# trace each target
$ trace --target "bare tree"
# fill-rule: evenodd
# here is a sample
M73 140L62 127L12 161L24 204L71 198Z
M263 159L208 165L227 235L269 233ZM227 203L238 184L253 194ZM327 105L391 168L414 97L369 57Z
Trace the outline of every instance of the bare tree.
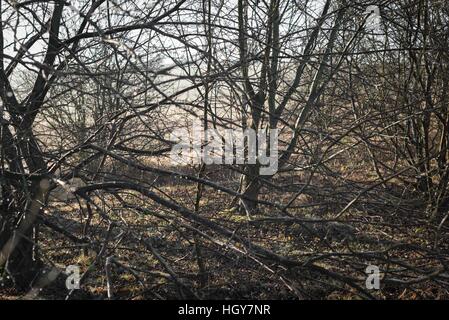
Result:
M101 0L91 1L0 1L2 31L0 35L0 154L0 261L1 281L31 295L48 285L55 285L60 264L84 262L81 284L104 286L106 299L119 298L117 275L131 275L120 280L138 284L142 294L152 298L263 297L317 298L358 296L366 299L400 297L419 290L425 296L427 287L447 294L448 140L449 116L447 106L448 62L447 9L430 0L388 1L326 1L180 0L150 1ZM194 119L199 119L203 129L254 131L257 135L278 129L278 172L261 175L262 162L211 164L205 161L174 163L170 156L175 142L169 136L179 128L187 132ZM381 266L385 291L373 292L365 287L366 265ZM375 29L368 28L373 14L372 5L380 10L381 20ZM68 300L77 294L75 290L59 289ZM248 216L235 214L236 203ZM257 140L256 147L277 142ZM209 143L206 136L200 147L203 152ZM245 155L249 155L250 141L246 138Z

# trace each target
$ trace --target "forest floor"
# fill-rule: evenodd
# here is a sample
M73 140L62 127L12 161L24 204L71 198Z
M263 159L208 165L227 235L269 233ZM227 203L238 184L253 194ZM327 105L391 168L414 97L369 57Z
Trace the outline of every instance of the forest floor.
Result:
M88 271L82 281L82 288L71 293L70 299L107 299L107 282L111 284L114 299L180 299L185 298L222 299L363 299L357 288L334 277L307 271L307 266L312 264L348 279L353 279L359 287L364 287L367 275L365 270L368 265L377 265L381 271L380 290L369 291L372 297L380 299L449 299L449 281L445 282L449 257L449 234L447 226L429 223L423 208L415 205L413 194L395 207L391 190L368 197L354 205L335 222L335 217L354 194L337 188L313 187L298 199L289 211L290 217L299 219L282 221L270 208L263 207L251 219L235 211L232 206L232 197L206 187L198 214L218 223L255 244L302 263L304 268L290 268L246 254L244 248L237 245L240 254L230 245L231 241L193 224L188 225L201 229L205 236L199 238L175 213L149 202L133 192L122 196L128 201L145 208L146 212L134 212L109 203L98 203L120 226L108 231L109 223L100 215L94 214L88 232L83 232L86 222L86 212L77 201L54 204L45 212L46 219L81 240L85 233L91 245L88 249L83 243L75 243L60 232L41 226L40 255L46 265L62 270L71 265L78 266L82 274ZM197 185L186 183L159 186L161 191L192 209ZM29 293L25 298L46 299L64 299L69 294L62 279L55 281L36 293ZM262 192L264 200L285 202L286 193L281 191ZM4 289L0 293L0 299L23 299L24 294ZM105 261L108 256L113 260L110 277L106 277ZM313 223L313 219L329 221Z

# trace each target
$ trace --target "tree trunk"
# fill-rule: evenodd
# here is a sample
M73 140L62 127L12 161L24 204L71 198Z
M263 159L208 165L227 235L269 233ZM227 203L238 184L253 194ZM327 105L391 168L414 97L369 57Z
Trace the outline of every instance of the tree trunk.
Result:
M3 198L0 215L0 267L4 267L3 277L9 276L9 279L2 279L6 284L12 286L21 292L29 289L41 267L41 262L34 257L33 229L32 224L27 228L20 228L25 220L20 214L29 210L25 206L26 200L26 196L17 190L13 193L7 191L9 186L4 185L2 188ZM30 215L33 213L26 213ZM5 282L4 280L10 280Z
M29 290L32 282L42 266L41 262L34 255L36 243L33 242L33 235L36 225L36 219L43 205L46 193L49 187L48 179L39 180L35 178L31 181L24 176L18 177L5 175L2 171L4 178L1 182L1 188L2 198L0 206L0 268L2 280L15 288L20 291ZM20 174L21 165L18 154L9 152L13 145L17 145L20 149L29 171L38 174L46 172L46 165L40 152L35 139L30 130L17 133L25 143L16 143L15 139L7 139L3 137L3 151L7 152L8 161L6 161L13 174ZM5 126L3 134L8 130ZM9 279L4 278L9 275Z
M241 191L242 195L247 199L241 198L241 211L246 212L246 214L253 214L257 213L258 205L258 201L261 184L259 178L259 164L248 164L245 168L245 172L242 176Z

